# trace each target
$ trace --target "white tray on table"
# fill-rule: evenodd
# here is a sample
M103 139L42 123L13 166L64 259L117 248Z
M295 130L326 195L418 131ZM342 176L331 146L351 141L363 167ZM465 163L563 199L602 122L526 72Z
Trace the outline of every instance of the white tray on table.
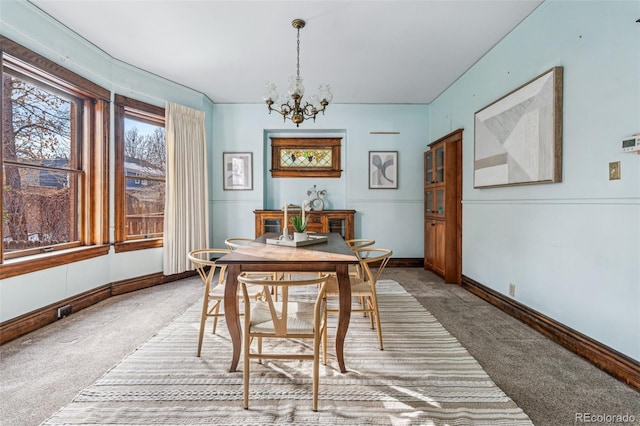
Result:
M288 240L282 239L266 239L266 243L269 244L285 246L290 247L298 247L305 246L327 242L328 240L328 236L323 236L319 235L317 236L313 235L309 235L307 240L294 241L293 239Z

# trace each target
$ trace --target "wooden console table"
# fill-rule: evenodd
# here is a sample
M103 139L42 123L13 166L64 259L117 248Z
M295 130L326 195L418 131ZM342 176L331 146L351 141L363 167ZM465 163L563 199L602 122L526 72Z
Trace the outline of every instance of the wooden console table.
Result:
M354 239L354 220L355 210L324 210L305 212L308 219L307 231L311 232L326 233L339 233L345 240ZM282 234L283 228L283 210L255 210L255 236L256 238L270 232ZM289 233L293 233L293 228L290 222L287 225Z

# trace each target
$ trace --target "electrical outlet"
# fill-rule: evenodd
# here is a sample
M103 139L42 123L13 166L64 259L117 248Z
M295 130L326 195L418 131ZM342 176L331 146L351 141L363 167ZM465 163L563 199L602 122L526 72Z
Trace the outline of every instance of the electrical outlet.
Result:
M515 284L511 283L509 283L509 296L511 297L515 297Z
M70 315L72 311L72 309L71 305L65 305L65 306L58 308L57 314L57 318L60 319L62 318Z
M620 173L620 161L616 161L618 162L610 162L609 165L609 180L618 180L621 178Z

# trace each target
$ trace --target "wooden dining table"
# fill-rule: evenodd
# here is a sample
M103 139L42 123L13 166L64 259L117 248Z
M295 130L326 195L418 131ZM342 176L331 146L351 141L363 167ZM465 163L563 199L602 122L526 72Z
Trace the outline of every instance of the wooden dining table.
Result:
M339 310L335 341L336 355L340 371L344 373L346 369L343 355L344 343L350 319L351 307L351 293L348 268L350 264L358 264L358 259L339 233L313 234L317 236L328 236L327 241L311 245L296 247L271 244L267 244L267 239L278 239L279 235L274 233L268 233L217 259L216 263L227 267L224 301L225 317L233 348L230 372L236 371L242 348L242 332L237 303L238 285L237 276L243 272L306 273L329 272L336 274L339 288Z

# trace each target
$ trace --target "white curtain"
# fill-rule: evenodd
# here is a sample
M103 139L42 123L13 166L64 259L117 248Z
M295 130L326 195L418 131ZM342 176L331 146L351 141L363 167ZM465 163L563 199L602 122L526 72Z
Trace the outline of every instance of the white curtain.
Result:
M190 250L208 248L208 207L206 137L204 112L196 110L180 105L167 102L165 112L166 145L167 149L166 189L165 206L163 272L167 276L193 269L189 263L187 255Z

